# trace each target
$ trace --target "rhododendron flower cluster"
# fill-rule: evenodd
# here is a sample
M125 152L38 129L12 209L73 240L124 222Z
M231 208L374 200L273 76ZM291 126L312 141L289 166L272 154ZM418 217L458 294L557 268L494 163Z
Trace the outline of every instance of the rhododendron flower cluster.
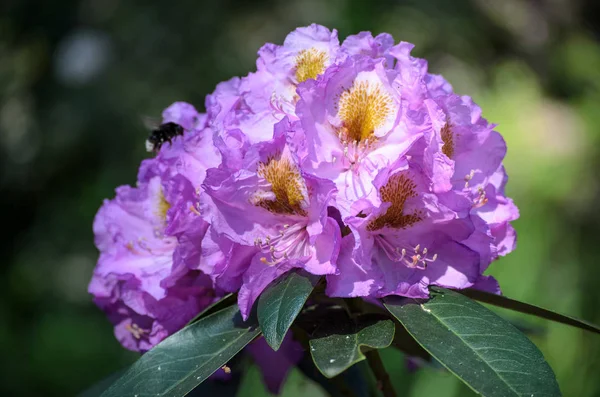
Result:
M481 109L467 96L459 96L441 76L428 73L427 61L411 56L413 45L405 42L396 43L388 33L373 37L368 31L347 38L340 45L336 31L313 25L290 32L282 45L266 44L258 51L257 72L221 83L206 99L206 114L199 114L193 106L179 101L163 111L163 121L180 124L186 132L163 145L155 156L142 162L136 187L119 187L115 199L105 202L95 218L94 231L101 255L89 288L99 306L108 313L120 342L129 349L145 351L184 325L200 311L228 292L236 293L242 316L247 319L258 297L272 281L296 268L325 278L327 296L377 298L393 295L426 299L430 285L459 289L473 287L499 292L497 282L483 273L493 260L514 250L516 235L509 222L519 217L517 208L504 192L507 177L502 164L507 148L500 134L483 118Z

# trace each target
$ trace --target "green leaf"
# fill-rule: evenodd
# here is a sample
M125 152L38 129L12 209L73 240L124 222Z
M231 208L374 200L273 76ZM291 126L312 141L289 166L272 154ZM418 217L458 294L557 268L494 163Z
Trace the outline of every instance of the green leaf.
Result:
M78 393L78 397L98 397L110 386L118 379L124 374L127 369L128 368L124 368L113 373L109 375L105 378L99 381L89 388L79 394Z
M422 359L428 362L432 361L431 356L410 334L402 324L395 322L395 332L394 339L391 345L408 355L413 357L417 357Z
M410 356L420 358L428 362L432 361L431 356L408 332L403 325L394 318L395 331L392 346L400 350ZM363 313L377 313L387 317L389 313L387 310L370 302L365 301L361 301L360 305Z
M194 323L200 319L220 310L226 307L233 305L237 298L236 294L229 293L229 294L222 296L218 301L214 302L205 308L192 319L188 323L188 325Z
M258 301L258 320L267 343L277 352L289 328L301 310L319 279L320 278L304 272L300 273L293 271L284 275L262 293Z
M224 365L245 346L260 334L260 329L251 321L243 323L238 307L234 305L207 316L167 338L144 355L128 369L126 373L101 395L104 397L131 396L168 396L177 397L184 396Z
M529 339L509 323L476 302L456 292L444 289L432 288L432 298L424 303L396 297L385 298L384 303L386 307L406 328L409 332L430 354L475 391L489 397L532 396L561 396L554 374L541 353Z
M375 349L380 349L390 346L394 337L395 326L392 320L378 315L366 314L359 316L353 320L348 317L346 322L339 318L333 318L318 330L318 336L310 340L309 344L312 357L315 364L321 373L326 377L331 378L341 373L353 365L365 359L360 347L364 346Z
M496 306L523 313L532 315L552 321L568 325L589 331L595 333L600 333L600 327L596 325L571 317L567 316L539 307L502 296L474 289L468 289L456 291L472 299Z

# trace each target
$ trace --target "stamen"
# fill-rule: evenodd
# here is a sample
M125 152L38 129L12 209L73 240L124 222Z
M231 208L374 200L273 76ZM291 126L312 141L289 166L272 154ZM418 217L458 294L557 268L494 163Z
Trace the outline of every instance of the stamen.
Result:
M467 188L469 187L469 183L472 179L474 176L475 170L471 170L469 174L464 177L465 183L465 188Z
M277 236L273 237L269 236L264 237L265 242L260 238L256 238L254 242L255 246L267 255L259 260L266 265L273 266L277 264L281 261L287 259L291 256L301 256L305 255L304 251L306 243L306 224L302 223L298 223L291 226L287 224L283 225Z
M189 210L193 213L199 216L201 215L200 211L192 204L191 206L190 204Z
M478 195L476 199L474 200L473 204L474 208L479 208L483 206L488 203L488 197L487 199L485 191L482 187L478 187Z
M401 262L406 266L410 268L420 269L422 270L426 269L428 264L436 261L438 256L437 253L430 257L428 257L428 248L423 248L422 253L419 253L420 248L420 244L418 244L414 247L406 248L394 247L393 244L384 237L380 235L377 240L380 244L380 246L387 254L390 259L396 262ZM412 254L406 255L412 250Z
M135 254L139 253L135 250L135 248L134 243L131 241L129 241L125 246L129 251Z
M137 324L134 323L130 324L126 324L125 326L126 330L130 332L136 339L140 339L143 334L147 332L147 331L141 328L137 325Z

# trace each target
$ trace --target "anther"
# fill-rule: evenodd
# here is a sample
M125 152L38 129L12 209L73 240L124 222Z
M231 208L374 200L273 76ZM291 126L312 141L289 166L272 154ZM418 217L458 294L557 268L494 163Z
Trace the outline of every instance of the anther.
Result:
M276 262L272 261L270 261L265 257L261 257L260 260L263 263L269 266L273 266L277 263Z
M131 324L126 324L125 328L137 339L140 339L142 335L146 332L145 330L140 328L137 324L133 323Z
M202 214L198 211L194 205L190 205L189 210L193 213L199 216Z
M464 181L465 179L465 188L467 188L469 187L469 183L472 179L474 176L475 170L471 170L469 174L465 176Z

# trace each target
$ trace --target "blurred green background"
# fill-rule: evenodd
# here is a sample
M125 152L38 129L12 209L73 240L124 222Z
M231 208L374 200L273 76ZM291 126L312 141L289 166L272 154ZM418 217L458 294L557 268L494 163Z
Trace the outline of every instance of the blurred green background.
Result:
M593 0L441 0L419 1L319 0L128 2L121 0L62 0L52 1L2 0L0 7L0 206L2 225L0 279L0 396L71 396L135 359L135 354L125 351L114 338L110 325L85 292L97 256L91 230L92 219L103 198L112 197L115 186L134 183L139 162L145 157L142 115L159 117L161 110L177 99L190 102L202 109L205 95L220 81L254 70L255 53L265 41L281 43L290 30L314 22L338 29L341 38L360 31L389 32L397 39L416 43L416 55L429 59L431 72L444 74L458 93L472 95L508 142L509 149L505 164L511 178L507 189L520 208L521 218L513 224L519 233L518 250L492 265L490 273L498 277L506 295L600 324L600 216L597 205L600 198L600 3ZM545 328L543 333L533 338L553 367L565 396L600 396L600 337L583 331L509 313L501 314ZM472 395L448 373L427 369L409 375L401 354L390 350L383 353L399 395L448 397ZM321 394L320 388L295 371L283 391L286 396ZM266 395L254 368L245 374L241 396Z

